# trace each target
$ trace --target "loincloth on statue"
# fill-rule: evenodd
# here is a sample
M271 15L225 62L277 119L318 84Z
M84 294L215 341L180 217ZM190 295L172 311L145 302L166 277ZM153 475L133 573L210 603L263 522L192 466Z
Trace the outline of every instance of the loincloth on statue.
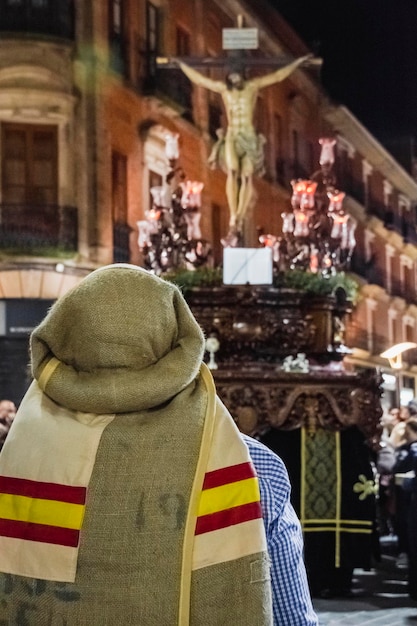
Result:
M247 133L240 132L232 135L234 150L236 155L239 160L248 157L253 167L253 173L261 177L265 173L264 162L264 146L266 140L263 134ZM208 159L209 166L213 169L220 168L226 173L229 171L225 157L226 135L223 129L218 129L216 132L218 138L212 149Z

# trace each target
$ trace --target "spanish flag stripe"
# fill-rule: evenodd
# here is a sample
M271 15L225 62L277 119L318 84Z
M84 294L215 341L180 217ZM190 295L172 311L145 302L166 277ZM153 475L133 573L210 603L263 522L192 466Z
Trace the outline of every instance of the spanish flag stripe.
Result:
M0 476L0 493L4 493L43 499L48 500L55 500L75 504L84 504L86 499L86 487L71 486L53 483L43 482L4 476Z
M259 487L257 478L251 478L239 481L210 489L205 489L201 494L198 510L198 516L202 516L214 513L234 507L243 505L260 500Z
M262 517L261 505L259 501L257 501L214 513L198 517L196 527L195 534L198 535L214 531Z
M39 524L35 524L28 522L23 522L14 520L0 519L0 536L37 542L48 543L68 547L77 548L79 541L79 530L75 530L67 528L61 528Z
M250 462L246 462L212 471L206 473L204 478L203 489L209 489L249 478L256 477L254 466Z
M21 496L17 496L6 494L0 494L0 517L4 519L41 524L51 526L55 526L64 528L77 529L81 528L85 509L85 505L70 504L63 502L59 502L52 500L35 499Z

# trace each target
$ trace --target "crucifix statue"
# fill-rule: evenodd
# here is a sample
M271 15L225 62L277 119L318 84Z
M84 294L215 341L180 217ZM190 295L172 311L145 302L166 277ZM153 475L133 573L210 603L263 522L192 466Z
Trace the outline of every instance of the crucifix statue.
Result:
M212 63L202 60L187 63L184 59L170 58L170 64L178 65L191 82L221 95L225 109L227 121L227 128L217 130L218 137L208 161L212 167L220 167L227 174L226 193L230 213L228 242L240 240L245 218L254 198L253 176L264 174L264 160L263 147L266 140L264 136L256 132L253 120L257 97L261 89L282 81L303 64L317 63L310 54L297 59L278 61L279 68L265 75L249 79L245 78L244 71L245 65L259 65L260 59L240 59L236 65L236 57L227 59L230 69L224 81L211 79L191 66L199 64L215 66L220 64L218 58ZM274 65L274 59L265 59L262 64Z

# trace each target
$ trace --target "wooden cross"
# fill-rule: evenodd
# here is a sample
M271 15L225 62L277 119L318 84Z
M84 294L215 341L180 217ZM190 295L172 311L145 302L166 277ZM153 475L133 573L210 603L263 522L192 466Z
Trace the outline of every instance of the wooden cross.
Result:
M260 67L265 68L269 67L274 68L284 67L294 60L294 57L284 56L258 58L260 57L251 57L247 55L248 50L258 48L258 30L255 28L243 28L243 18L240 14L237 18L237 27L231 28L223 29L223 49L228 51L228 56L210 57L198 57L194 56L174 57L157 57L156 62L159 69L173 69L178 67L177 60L193 67L224 68L229 72L237 71L242 74L244 69L249 67L256 68ZM308 64L321 65L321 59L314 59Z

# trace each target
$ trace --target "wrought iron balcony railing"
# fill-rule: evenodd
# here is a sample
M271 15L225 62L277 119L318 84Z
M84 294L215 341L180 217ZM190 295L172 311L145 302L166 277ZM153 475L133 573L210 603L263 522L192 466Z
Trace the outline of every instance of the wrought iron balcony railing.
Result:
M190 82L180 69L171 69L168 71L165 69L157 69L153 59L149 58L146 62L147 72L142 82L142 90L144 94L157 96L162 100L178 109L183 117L190 121L193 121L192 98L192 86Z
M369 351L372 355L377 356L387 349L390 345L389 341L387 337L374 332L368 333L365 329L358 327L356 323L347 325L345 342L347 346L351 349L355 348L367 351Z
M6 252L12 254L33 254L49 256L62 253L69 253L76 252L78 247L78 221L77 208L68 206L46 205L12 204L0 204L0 252Z
M0 32L5 33L37 34L68 39L74 39L74 4L73 0L40 0L36 2L32 0L21 0L14 2L10 2L10 0L0 0Z

